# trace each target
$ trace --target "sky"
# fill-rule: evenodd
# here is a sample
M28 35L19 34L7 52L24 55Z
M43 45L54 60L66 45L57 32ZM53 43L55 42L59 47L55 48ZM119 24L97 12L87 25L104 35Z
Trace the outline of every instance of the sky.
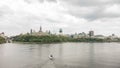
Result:
M49 30L54 33L58 32L60 28L62 28L64 33L66 34L70 34L84 32L88 33L89 30L91 30L95 31L95 34L111 35L113 33L119 36L120 36L120 0L0 0L0 32L5 32L5 34L9 36L16 35L22 33L26 33L30 31L30 29L34 29L34 30L38 31L41 25L44 31Z

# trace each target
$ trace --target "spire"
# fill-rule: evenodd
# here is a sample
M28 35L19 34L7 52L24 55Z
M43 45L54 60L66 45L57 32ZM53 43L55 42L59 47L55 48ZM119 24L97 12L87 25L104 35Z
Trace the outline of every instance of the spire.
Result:
M39 32L42 32L42 27L40 25L40 29Z
M50 29L48 33L51 34L51 33Z
M30 31L30 34L34 33L33 32L32 28Z
M61 28L59 29L59 33L62 33L63 32Z

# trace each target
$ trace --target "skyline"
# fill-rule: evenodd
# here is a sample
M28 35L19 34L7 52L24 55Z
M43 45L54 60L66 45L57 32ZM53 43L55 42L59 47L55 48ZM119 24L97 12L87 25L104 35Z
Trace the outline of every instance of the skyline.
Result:
M117 37L120 37L120 36L116 35L117 34L112 33L109 35L100 34L96 34L94 30L90 30L86 32L81 32L69 33L63 32L65 31L61 28L58 29L57 32L53 32L50 30L46 30L42 28L44 27L40 26L39 29L35 30L36 29L29 29L31 30L24 32L26 33L15 34L17 35L10 35L13 36L22 35L34 33L38 33L39 35L39 31L40 32L44 33L49 34L50 31L50 35L51 34L55 35L53 34L57 35L61 34L66 35L78 35L83 34L87 35L100 36L107 36L105 37L109 36L107 37L112 36L113 36L113 35ZM3 36L1 35L8 36L4 33L6 32L1 32L0 35ZM8 37L10 37L9 35Z
M120 1L118 0L90 0L92 1L86 0L47 0L16 0L0 0L0 32L5 32L5 34L9 36L14 35L20 34L21 33L25 33L32 29L38 30L39 26L41 25L43 28L43 30L51 30L51 32L58 32L59 28L62 28L65 33L72 33L72 34L76 32L87 32L90 30L96 31L95 32L95 34L111 35L113 33L119 36L120 36Z

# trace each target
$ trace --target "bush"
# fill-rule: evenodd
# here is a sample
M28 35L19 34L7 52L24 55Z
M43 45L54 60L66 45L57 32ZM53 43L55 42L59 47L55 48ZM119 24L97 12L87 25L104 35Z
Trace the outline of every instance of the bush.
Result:
M18 36L13 37L13 41L22 42L35 42L46 43L59 42L67 42L69 38L67 37L62 36L52 35L40 36L26 35L21 35L23 36L20 35Z
M2 37L0 37L0 44L3 43L5 43L6 42L4 38Z

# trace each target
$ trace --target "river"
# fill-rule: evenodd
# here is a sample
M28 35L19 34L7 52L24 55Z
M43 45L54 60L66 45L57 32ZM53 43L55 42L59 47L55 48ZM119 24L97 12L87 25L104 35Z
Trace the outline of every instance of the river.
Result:
M31 44L13 43L7 43L5 44L0 44L0 68L120 68L120 43L65 43L47 44ZM49 59L49 55L53 54L54 59L52 60Z

